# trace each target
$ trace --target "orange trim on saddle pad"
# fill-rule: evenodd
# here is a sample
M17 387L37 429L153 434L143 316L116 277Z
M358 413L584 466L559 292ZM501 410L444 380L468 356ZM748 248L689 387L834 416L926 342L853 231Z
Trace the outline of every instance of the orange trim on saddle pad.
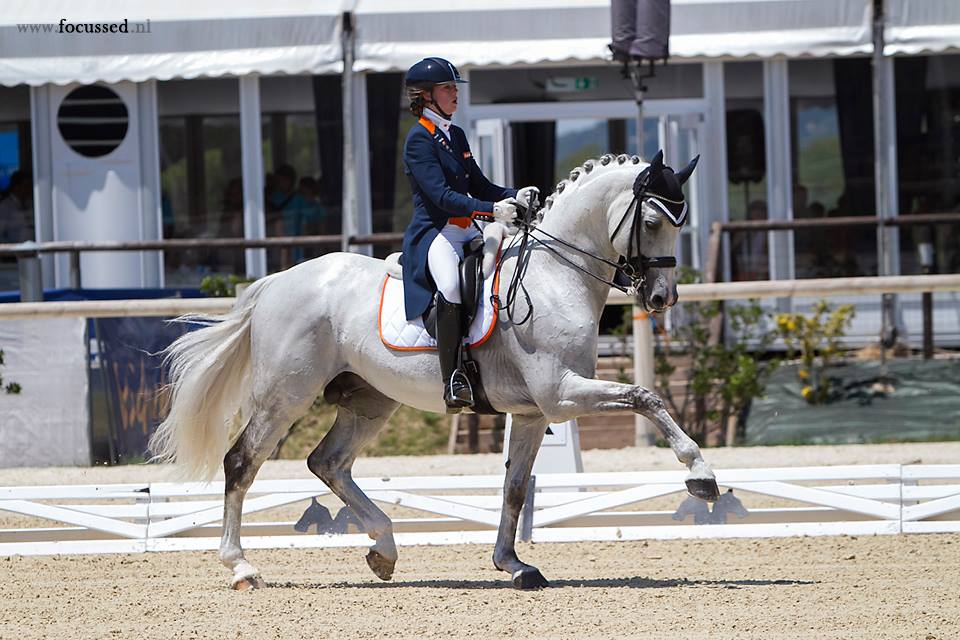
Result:
M498 268L494 276L494 281L492 286L493 306L492 320L485 334L477 341L469 345L469 348L476 348L481 346L487 342L491 336L496 326L500 310L499 301L499 291L500 271ZM405 351L436 351L436 347L403 347L393 345L386 341L383 335L382 319L384 295L386 287L391 277L387 274L381 288L380 303L378 307L378 333L382 343L390 350ZM498 251L497 262L499 262L500 256L500 251Z

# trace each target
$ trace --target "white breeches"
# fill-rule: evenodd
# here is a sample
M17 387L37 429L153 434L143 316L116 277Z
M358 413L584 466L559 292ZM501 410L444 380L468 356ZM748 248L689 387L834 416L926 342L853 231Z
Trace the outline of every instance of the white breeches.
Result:
M428 270L438 289L448 302L458 304L462 302L460 293L458 267L464 253L463 248L464 244L480 234L474 226L462 228L452 224L447 224L432 242L428 251Z

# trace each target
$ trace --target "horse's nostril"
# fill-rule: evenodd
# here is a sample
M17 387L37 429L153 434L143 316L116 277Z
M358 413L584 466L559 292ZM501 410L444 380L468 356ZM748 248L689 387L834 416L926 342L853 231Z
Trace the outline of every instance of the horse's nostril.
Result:
M651 301L654 307L661 308L664 306L664 300L663 296L659 294L652 295Z

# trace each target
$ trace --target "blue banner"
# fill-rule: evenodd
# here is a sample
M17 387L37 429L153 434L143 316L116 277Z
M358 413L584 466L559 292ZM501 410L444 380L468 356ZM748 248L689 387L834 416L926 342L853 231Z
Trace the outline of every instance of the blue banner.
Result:
M161 318L104 318L93 320L99 348L101 370L106 384L107 404L109 412L111 451L114 463L135 462L149 458L147 447L150 438L165 414L165 398L161 392L167 381L160 353L192 326L180 323L169 323Z

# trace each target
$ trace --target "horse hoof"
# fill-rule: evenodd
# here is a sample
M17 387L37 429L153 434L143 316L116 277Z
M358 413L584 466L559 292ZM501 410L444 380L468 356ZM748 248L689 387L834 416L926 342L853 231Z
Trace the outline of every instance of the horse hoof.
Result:
M389 581L392 577L395 565L395 560L391 560L380 553L371 549L366 556L366 561L368 565L377 577L384 581Z
M697 498L710 502L714 502L719 499L720 493L719 488L715 479L711 478L696 479L688 478L685 482L689 494Z
M244 591L254 589L260 589L266 586L264 580L259 576L249 576L238 580L233 583L233 589L237 591Z
M514 588L521 590L536 590L548 587L549 583L543 576L538 569L531 567L526 568L515 571L512 577L512 581Z

